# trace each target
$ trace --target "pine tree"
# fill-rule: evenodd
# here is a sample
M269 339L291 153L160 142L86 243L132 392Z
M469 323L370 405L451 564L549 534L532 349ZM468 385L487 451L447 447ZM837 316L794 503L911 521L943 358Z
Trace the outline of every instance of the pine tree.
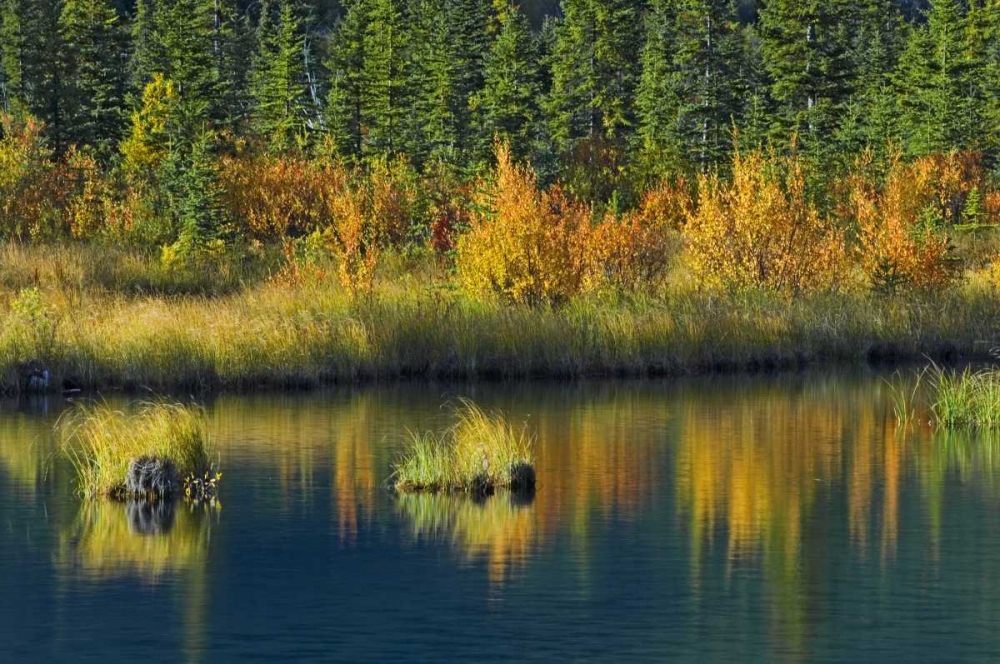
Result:
M446 14L448 43L447 52L452 72L451 109L454 119L457 145L464 150L472 149L478 132L472 125L471 103L474 97L482 90L485 83L486 63L495 31L498 27L497 19L492 0L448 0L441 3Z
M131 24L132 51L130 61L131 88L134 93L141 94L147 84L153 79L154 75L166 73L167 67L166 58L163 50L157 24L158 11L154 0L136 0L135 14Z
M899 132L903 137L906 150L912 154L925 154L972 146L981 134L981 122L978 109L971 94L975 73L966 48L966 20L956 0L932 0L925 25L913 29L908 39L896 74L897 96L899 107Z
M746 83L741 79L740 64L744 51L734 5L730 0L654 0L647 18L647 34L642 56L642 76L637 93L637 104L640 120L640 138L643 161L651 172L682 171L694 166L704 170L725 160L732 149L732 128L741 118L741 107L747 98Z
M460 140L459 117L467 117L468 97L462 97L459 91L460 65L454 58L451 48L452 35L449 20L448 4L435 0L414 0L411 5L410 39L412 44L406 84L408 95L409 111L407 115L407 143L409 155L419 167L429 161L457 165Z
M634 125L632 102L637 79L639 46L641 41L639 11L635 2L628 0L562 0L563 17L556 29L556 40L551 58L552 88L546 107L551 136L560 152L571 150L580 139L608 138L617 139L627 135Z
M903 23L901 14L892 0L867 0L858 4L851 55L856 78L853 94L843 114L842 119L833 137L841 160L853 160L863 149L871 149L884 157L890 141L898 140L895 125L895 98L892 86L892 73L895 69L902 46Z
M352 159L360 158L362 150L363 89L365 84L364 74L365 52L364 47L367 3L363 0L349 0L345 14L337 25L332 37L326 66L329 73L329 88L326 111L326 124L335 148L340 155Z
M409 43L407 25L409 18L405 12L405 2L401 0L364 0L367 5L365 12L364 59L362 70L363 85L361 89L363 154L375 156L405 152L407 148L405 137L406 118L409 108L406 83L409 64Z
M173 0L172 2L154 4L154 36L158 41L163 74L173 82L178 91L187 139L191 139L206 128L221 125L227 114L224 106L227 83L222 77L215 50L219 37L216 31L216 0Z
M44 123L53 147L58 154L65 146L61 104L62 86L58 21L58 0L5 0L0 15L0 67L3 71L3 107L9 111L30 113Z
M493 140L499 138L508 143L515 161L527 160L535 149L538 136L540 82L537 66L538 56L527 18L516 5L509 3L500 14L500 30L487 55L483 90L474 97L474 106L480 131L477 141L477 153L481 160L492 154Z
M65 83L64 98L66 135L68 142L95 147L100 155L109 155L121 134L123 121L122 112L126 84L124 69L126 44L115 7L106 0L66 0L63 5L59 23L60 35L66 67L63 73Z
M207 250L212 250L221 240L224 217L221 188L219 183L214 141L211 132L203 131L194 137L189 146L173 146L166 167L168 173L164 178L167 188L171 193L171 207L176 216L177 234L175 243L164 251L164 261L169 264L197 257Z
M286 150L296 145L297 140L306 136L310 122L310 106L307 80L304 65L304 55L306 44L302 20L292 0L279 0L275 3L265 3L259 28L258 49L251 89L253 100L252 124L256 134L264 138L275 151Z
M830 146L828 140L851 96L856 80L851 53L851 28L856 24L854 0L772 0L761 9L761 32L765 65L771 80L770 92L773 102L772 136L777 143L786 145L795 133L808 150L822 151Z

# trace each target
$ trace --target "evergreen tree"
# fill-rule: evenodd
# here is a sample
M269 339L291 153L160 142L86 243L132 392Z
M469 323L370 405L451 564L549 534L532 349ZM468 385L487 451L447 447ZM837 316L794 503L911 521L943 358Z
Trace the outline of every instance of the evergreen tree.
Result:
M222 191L219 183L214 141L210 132L204 131L194 137L189 146L173 146L166 168L169 174L164 178L171 193L171 206L176 215L177 231L177 240L164 254L165 263L193 258L214 247L221 239L224 216L222 204Z
M884 156L889 141L897 139L892 78L902 46L903 23L901 14L892 0L867 0L858 4L857 22L852 31L855 36L852 47L852 57L856 79L853 93L834 138L840 157L849 160L854 159L862 150L869 148Z
M761 9L761 32L765 65L771 81L770 93L774 103L772 111L772 136L778 144L787 144L795 132L808 150L819 151L829 148L829 138L850 99L856 80L851 48L852 26L856 25L856 6L853 0L772 0Z
M459 90L460 63L455 60L451 48L452 33L446 4L436 0L413 0L412 7L410 66L407 71L407 87L410 109L407 115L408 130L407 137L408 152L418 166L430 160L455 165L458 161L459 140L459 116L467 117L468 98L461 97Z
M45 123L52 145L58 154L65 145L61 103L62 87L57 0L4 0L0 17L0 68L3 72L3 107L9 111L30 113Z
M155 0L136 0L135 14L131 26L132 48L130 63L131 89L137 94L141 94L156 73L163 74L167 69L166 58L161 44L157 21L159 13L156 8Z
M334 146L340 155L353 159L360 158L362 150L362 129L365 50L365 27L367 20L365 0L349 0L345 14L338 24L331 39L326 67L329 72L329 88L326 111L326 124Z
M617 139L627 135L634 124L632 101L636 84L641 36L638 3L631 0L562 0L563 17L556 28L556 40L551 58L552 88L546 107L551 136L560 152L571 150L581 139L605 138Z
M637 93L637 104L640 120L639 134L644 161L651 172L678 171L694 166L705 169L724 160L732 149L732 127L740 120L742 103L746 100L747 93L740 74L740 63L744 53L734 5L730 0L653 0L647 19L647 34L642 56L642 76Z
M493 33L497 27L496 18L492 0L448 0L440 4L446 13L447 56L450 60L451 76L451 112L454 118L457 145L467 149L472 147L478 133L472 125L471 102L484 86L486 61L493 39Z
M224 105L228 84L223 78L216 55L216 47L221 37L217 30L216 0L174 0L170 2L153 4L155 34L164 74L176 87L185 123L184 131L189 139L208 127L219 126L227 115Z
M306 45L302 20L292 0L279 0L275 3L265 2L259 27L258 50L251 89L253 100L252 124L256 134L264 138L274 150L286 150L296 145L297 139L305 136L310 124L310 103L304 56Z
M966 20L956 0L932 0L927 16L927 23L912 30L901 58L896 78L899 110L899 129L908 152L919 155L973 146L981 132L980 112L971 95L975 74L966 46Z
M363 0L366 4L365 12L366 20L363 43L364 53L362 76L363 85L360 92L362 112L361 116L363 154L376 156L406 151L405 130L409 103L406 84L409 65L409 36L406 27L410 18L405 12L405 2L401 0Z
M66 64L64 98L66 135L68 142L95 147L100 154L108 155L117 142L122 130L122 111L126 84L124 69L126 44L115 7L106 0L65 0L60 17L60 36Z
M491 153L494 138L499 138L509 144L512 155L517 161L527 160L535 149L538 133L540 84L537 66L538 56L527 18L516 5L509 3L500 14L499 32L489 51L486 61L483 91L474 97L474 107L480 131L477 141L479 158L484 159Z

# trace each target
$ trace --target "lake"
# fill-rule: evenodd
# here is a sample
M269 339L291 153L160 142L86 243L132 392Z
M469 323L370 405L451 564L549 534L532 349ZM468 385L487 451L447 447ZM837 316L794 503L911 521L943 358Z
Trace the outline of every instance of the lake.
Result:
M79 500L68 465L56 457L52 426L66 402L58 397L0 404L0 660L146 661L317 660L369 661L496 660L866 661L997 660L1000 646L1000 439L915 429L898 432L882 376L860 372L634 382L401 385L318 393L218 397L204 402L224 475L219 508L127 505ZM441 430L449 424L448 404L464 396L526 424L537 436L538 491L533 499L398 496L385 487L393 461L405 446L407 431Z

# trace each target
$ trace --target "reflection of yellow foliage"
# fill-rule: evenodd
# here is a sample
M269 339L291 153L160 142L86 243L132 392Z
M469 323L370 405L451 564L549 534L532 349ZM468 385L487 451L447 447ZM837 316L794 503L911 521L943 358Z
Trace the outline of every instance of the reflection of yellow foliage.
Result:
M510 569L524 567L532 550L538 543L535 527L534 510L530 505L519 503L517 499L507 494L500 494L479 502L462 495L400 494L398 500L399 511L410 520L415 538L449 540L471 560L486 559L490 581L495 584L503 583Z
M41 443L51 435L51 430L47 423L18 416L0 418L0 471L5 473L21 486L34 488L42 478L48 463L49 454L46 446Z
M157 506L120 503L101 500L84 502L74 523L61 534L56 559L58 567L91 579L111 579L132 573L149 582L155 582L166 573L197 571L206 561L212 515L205 514L203 507L191 507L181 502L173 509L161 504Z

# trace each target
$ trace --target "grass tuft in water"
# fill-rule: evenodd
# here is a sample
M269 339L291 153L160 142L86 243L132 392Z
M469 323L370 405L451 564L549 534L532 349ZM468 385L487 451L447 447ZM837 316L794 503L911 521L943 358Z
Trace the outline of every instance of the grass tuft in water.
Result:
M219 475L213 473L210 461L210 444L203 410L195 407L165 402L141 403L133 413L116 410L105 404L88 405L80 404L61 417L57 424L61 445L76 470L80 493L87 497L105 496L120 499L131 497L163 498L180 494L183 487L190 488L192 479L211 477L217 481Z
M937 425L943 427L961 427L985 429L1000 429L1000 371L993 369L987 369L975 371L968 369L960 373L947 371L935 367L932 371L931 383L934 396L931 408Z
M463 492L488 495L498 489L526 492L534 490L536 481L533 460L534 439L524 426L519 429L510 424L500 413L488 413L469 401L463 400L456 410L456 423L441 436L430 434L413 434L408 450L394 468L393 481L395 488L402 492Z

